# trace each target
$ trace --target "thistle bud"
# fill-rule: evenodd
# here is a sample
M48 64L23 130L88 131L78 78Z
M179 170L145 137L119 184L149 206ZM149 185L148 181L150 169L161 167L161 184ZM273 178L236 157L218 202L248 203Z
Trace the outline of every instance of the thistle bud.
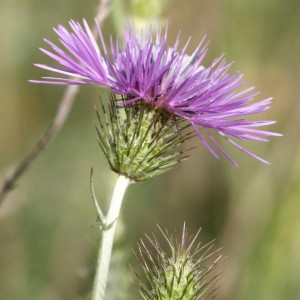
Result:
M160 229L160 231L168 245L169 250L165 251L157 240L155 236L152 237L146 236L146 240L151 244L149 248L142 239L139 245L138 258L142 265L144 277L135 272L138 279L137 283L141 298L145 300L199 300L206 299L214 293L215 289L215 284L220 277L220 274L212 275L212 271L221 258L218 250L213 250L213 244L212 242L203 246L197 240L199 232L192 238L188 236L185 226L184 226L180 243L174 239L167 232Z
M178 164L179 162L188 157L183 155L187 150L183 150L179 147L194 134L191 132L186 132L187 126L183 126L173 119L166 113L154 109L147 104L142 102L135 102L129 105L122 106L122 101L129 100L124 98L118 100L112 93L109 103L105 106L101 101L101 110L97 111L99 125L97 129L99 144L110 166L113 171L130 179L135 182L145 180L165 172Z

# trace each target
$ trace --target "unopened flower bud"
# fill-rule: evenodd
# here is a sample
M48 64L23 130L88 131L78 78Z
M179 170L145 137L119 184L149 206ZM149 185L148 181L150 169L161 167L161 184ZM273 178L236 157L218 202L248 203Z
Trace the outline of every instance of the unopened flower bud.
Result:
M139 245L139 253L138 257L142 264L144 274L140 275L136 273L138 279L137 283L142 300L200 300L205 299L213 293L215 289L215 284L221 276L218 274L213 276L212 271L221 258L218 250L213 250L213 244L210 243L203 246L197 242L198 233L192 238L188 236L185 226L184 225L181 241L179 242L175 240L166 232L160 230L169 247L169 251L165 251L161 245L154 236L150 238L146 236L147 240L150 244L150 248L142 239Z

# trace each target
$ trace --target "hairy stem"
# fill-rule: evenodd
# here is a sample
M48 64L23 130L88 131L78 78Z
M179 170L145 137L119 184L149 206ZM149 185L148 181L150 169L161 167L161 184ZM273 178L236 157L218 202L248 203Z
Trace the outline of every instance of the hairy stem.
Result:
M96 273L94 283L93 293L92 300L103 300L104 298L108 275L109 267L111 256L113 244L114 236L119 215L121 206L125 192L127 188L130 183L129 179L121 175L120 175L116 182L111 201L106 219L106 224L109 227L103 231L102 239L99 254Z
M25 172L32 164L36 159L45 149L52 140L58 133L64 124L68 117L76 96L79 90L79 86L71 86L67 87L58 107L57 112L52 122L48 128L39 140L35 146L23 160L19 164L12 168L12 171L7 175L1 188L0 189L0 206L8 194L14 188L17 181ZM100 25L102 23L108 15L110 11L108 4L109 0L100 0L100 2L97 11L96 18ZM98 33L96 26L93 29L93 33L96 38Z

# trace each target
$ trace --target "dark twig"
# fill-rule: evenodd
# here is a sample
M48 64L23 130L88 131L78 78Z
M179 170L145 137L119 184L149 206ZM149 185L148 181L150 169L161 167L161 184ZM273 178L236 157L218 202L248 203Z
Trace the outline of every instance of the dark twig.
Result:
M48 128L39 140L36 145L22 161L16 166L12 170L6 177L2 186L0 190L0 205L2 204L9 192L13 190L15 186L17 181L32 164L58 133L64 124L74 103L75 98L79 90L79 86L70 86L66 88L66 89L59 105L55 116L52 122ZM109 0L101 0L97 9L96 18L100 25L110 13L110 9L108 4ZM96 25L93 30L94 37L98 37L98 33Z

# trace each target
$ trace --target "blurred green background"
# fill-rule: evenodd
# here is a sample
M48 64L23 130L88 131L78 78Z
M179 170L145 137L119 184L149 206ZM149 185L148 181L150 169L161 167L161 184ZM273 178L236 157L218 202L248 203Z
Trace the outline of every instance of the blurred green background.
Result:
M107 299L138 299L129 278L133 276L128 265L136 265L132 250L144 233L157 232L156 223L170 230L180 230L185 220L192 235L202 226L201 238L205 243L215 238L217 246L222 246L226 260L218 267L223 273L216 296L217 300L278 299L292 300L300 299L300 144L299 138L300 92L300 2L296 0L205 0L192 1L170 0L161 12L156 0L151 8L141 8L138 0L131 11L138 17L137 22L142 22L145 16L154 17L162 12L162 18L169 21L170 44L174 41L178 31L182 31L182 44L191 34L193 38L189 48L190 53L205 33L212 42L206 63L225 51L228 61L235 60L234 69L244 72L248 86L255 85L261 93L260 99L274 96L272 108L263 118L279 120L272 130L283 133L284 138L273 138L269 144L250 143L243 144L271 162L271 166L263 165L225 144L224 146L240 163L239 169L233 167L226 159L215 160L196 140L190 143L199 145L189 160L170 172L147 182L131 186L126 194L114 257ZM46 300L87 299L91 287L100 235L96 228L95 213L89 192L89 174L91 165L95 170L95 184L98 196L105 208L116 176L110 172L96 142L94 105L98 103L98 94L106 91L90 87L82 87L69 118L59 135L19 182L16 190L11 193L0 209L0 300ZM50 0L0 0L0 67L1 89L0 114L0 166L1 182L11 166L19 161L33 146L52 120L63 92L64 87L29 84L26 80L39 78L47 73L32 66L33 62L50 62L37 48L43 46L43 37L56 41L52 28L58 24L66 25L70 18L80 20L84 17L91 23L98 4L96 0ZM116 25L121 19L109 17L103 26L106 37L115 32Z

